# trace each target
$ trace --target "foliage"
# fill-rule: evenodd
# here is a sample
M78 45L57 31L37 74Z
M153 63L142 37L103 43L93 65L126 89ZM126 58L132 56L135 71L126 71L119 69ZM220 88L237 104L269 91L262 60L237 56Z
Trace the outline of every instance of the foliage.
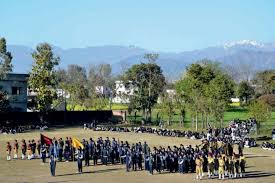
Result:
M57 98L56 90L57 84L55 66L57 66L59 62L59 57L55 57L53 53L52 49L50 45L46 43L43 43L38 45L32 55L34 61L30 75L29 80L29 86L37 91L37 98L35 101L35 106L37 110L42 111L47 111L51 109L51 106L53 102L53 100Z
M12 72L12 67L13 67L11 63L12 59L12 56L10 52L8 52L6 47L7 47L5 38L0 38L0 79L5 77L5 76L7 73Z
M0 91L0 112L8 111L9 107L9 103L6 92Z
M196 129L198 129L198 119L199 113L201 114L202 124L203 129L205 125L205 120L208 124L208 119L210 115L213 115L217 121L221 121L222 124L225 108L230 102L230 98L233 94L233 90L234 86L233 82L228 75L224 74L224 73L217 63L207 60L203 60L197 63L193 64L188 67L186 73L181 80L177 81L176 87L177 93L182 96L190 113L192 117L195 122Z
M257 73L255 79L254 78L254 82L257 86L261 86L257 89L257 93L258 93L262 95L267 94L272 94L275 90L275 70L268 70L261 72Z
M248 108L250 117L255 118L257 121L257 131L259 130L261 126L260 124L265 121L271 117L271 110L269 106L265 103L260 101L255 101L251 103Z
M175 102L173 101L173 97L166 93L164 93L161 97L161 114L163 115L167 115L168 117L168 119L167 122L168 125L169 127L172 120L172 118L175 112Z
M157 64L153 63L142 63L140 64L134 65L127 71L125 75L126 81L128 81L128 83L126 83L126 87L132 87L136 90L135 91L134 95L130 97L130 105L133 106L133 109L140 110L142 110L144 114L144 119L148 120L147 115L149 115L149 122L151 119L151 112L152 108L157 102L159 95L163 90L165 85L165 78L160 67Z
M266 104L274 109L275 109L275 94L266 94L268 95L263 95L258 98L257 100Z
M243 81L239 83L237 90L237 96L239 97L240 101L247 103L250 98L252 98L252 97L255 93L254 89L250 84L250 83L246 81Z

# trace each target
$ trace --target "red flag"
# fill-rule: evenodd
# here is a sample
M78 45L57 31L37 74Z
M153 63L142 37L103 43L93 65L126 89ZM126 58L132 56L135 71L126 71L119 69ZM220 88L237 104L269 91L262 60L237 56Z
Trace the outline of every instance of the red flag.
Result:
M52 139L42 134L40 134L41 136L41 145L46 144L46 145L50 145L53 144L52 141Z

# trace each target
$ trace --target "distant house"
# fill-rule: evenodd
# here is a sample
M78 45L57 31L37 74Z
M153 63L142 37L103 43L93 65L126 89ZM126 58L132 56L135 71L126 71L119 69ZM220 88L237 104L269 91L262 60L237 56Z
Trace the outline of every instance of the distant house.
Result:
M130 98L133 94L134 96L134 88L135 87L131 86L131 81L130 83L129 81L130 85L129 87L126 87L124 83L122 82L124 81L115 81L115 89L114 98L112 100L113 104L114 103L126 104L130 102Z
M111 92L111 89L109 87L103 86L95 86L95 91L96 93L101 95L105 97L106 97L110 96Z
M27 112L27 80L29 75L27 74L19 74L9 73L11 74L7 74L6 77L1 80L0 81L0 90L6 92L9 102L11 109L11 111Z

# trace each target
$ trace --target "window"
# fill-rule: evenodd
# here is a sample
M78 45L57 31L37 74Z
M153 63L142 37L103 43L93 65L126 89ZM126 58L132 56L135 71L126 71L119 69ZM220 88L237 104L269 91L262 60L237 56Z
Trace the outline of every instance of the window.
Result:
M19 95L20 93L20 89L22 88L18 87L12 87L12 95Z

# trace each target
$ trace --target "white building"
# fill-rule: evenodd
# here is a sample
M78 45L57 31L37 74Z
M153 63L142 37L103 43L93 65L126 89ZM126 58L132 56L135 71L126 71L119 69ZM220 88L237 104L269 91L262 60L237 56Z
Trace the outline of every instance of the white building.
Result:
M113 103L121 103L125 104L130 102L130 96L134 95L134 89L132 85L131 87L131 81L130 83L130 87L125 87L125 83L124 85L123 81L115 81L115 91L114 96L112 100Z
M100 94L106 97L109 96L110 96L111 92L112 92L110 88L105 86L95 86L95 92L98 94Z

